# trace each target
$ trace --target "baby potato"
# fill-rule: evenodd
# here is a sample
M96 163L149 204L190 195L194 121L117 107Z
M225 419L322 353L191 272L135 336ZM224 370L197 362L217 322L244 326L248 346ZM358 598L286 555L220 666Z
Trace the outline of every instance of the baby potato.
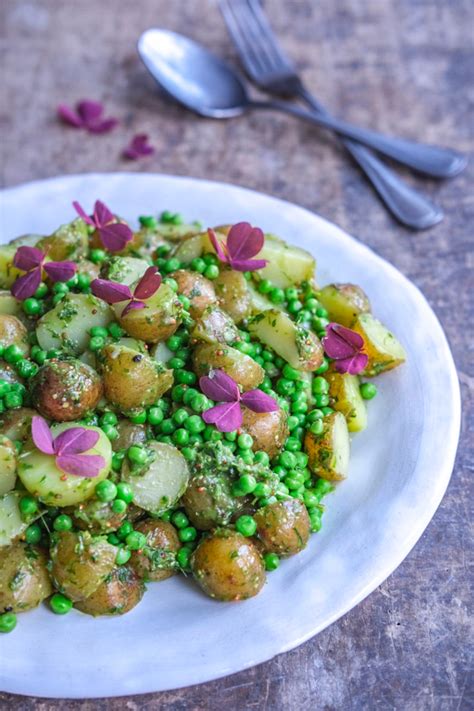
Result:
M22 310L21 302L14 297L13 296L10 291L0 290L0 314L15 316L22 318L26 315L24 313Z
M53 261L61 261L66 260L77 261L80 257L85 257L88 251L88 229L86 224L81 218L77 218L70 223L62 225L50 236L44 237L37 242L36 246L44 252L47 252L49 259Z
M32 417L36 415L36 411L30 408L23 407L13 410L8 410L0 415L0 433L11 440L16 440L23 441L29 437L31 430L31 423Z
M12 441L4 435L0 435L0 496L10 491L14 488L16 480L17 462L17 451Z
M7 245L0 245L0 288L9 290L18 277L22 275L22 271L13 266L13 261L17 248L14 244L9 244Z
M283 501L278 501L267 505L260 509L253 515L257 526L257 534L266 551L276 553L281 556L287 557L298 553L305 548L310 536L310 522L307 510L303 503L297 499L293 498Z
M76 532L68 531L55 534L55 540L50 551L52 565L51 574L54 586L75 602L84 600L92 594L114 569L117 552L117 548L109 543L105 537L94 537L86 532Z
M328 372L326 378L329 383L329 392L332 407L345 416L348 426L349 432L358 432L364 430L367 425L367 409L365 403L360 393L359 379L356 375L352 375L348 373L341 374L337 372Z
M16 372L13 367L8 364L4 362L0 361L0 380L3 380L11 384L23 384L23 380Z
M116 282L130 286L141 279L149 265L146 260L139 258L127 256L113 256L105 262L101 270L101 278L107 279Z
M265 374L264 369L249 356L232 347L225 345L201 344L195 348L193 355L193 362L195 371L199 376L208 374L213 369L221 369L234 379L236 383L242 386L244 390L248 390L256 388L264 380Z
M372 377L395 368L405 362L406 358L406 353L403 347L393 334L379 321L369 313L363 313L358 316L352 328L362 336L365 343L364 350L367 354L369 359L365 370L363 374L368 377Z
M211 470L195 474L190 481L182 499L182 503L187 515L194 526L200 530L209 530L217 526L228 524L235 513L241 509L244 502L244 497L237 498L232 495L232 482L227 473L215 472Z
M108 345L103 350L103 377L105 396L108 401L125 413L151 405L165 393L173 384L173 373L146 355L126 347L117 345Z
M255 257L259 259L267 259L267 264L259 273L262 279L269 279L273 285L281 288L285 288L306 281L311 281L313 278L316 264L314 259L310 253L305 250L294 245L289 245L284 241L272 234L265 234L265 240L263 248Z
M221 271L214 283L215 292L219 301L220 307L238 324L250 314L252 306L251 301L251 297L247 285L247 281L241 272L231 270Z
M105 615L109 616L125 614L134 608L141 600L146 588L130 566L117 566L96 589L93 593L85 599L75 603L75 608L86 614L97 616Z
M204 277L200 274L186 270L181 269L169 274L178 283L178 293L184 295L190 299L190 313L193 318L199 317L208 306L216 303L216 294L212 282Z
M108 534L118 529L127 516L127 510L121 513L114 512L112 508L112 502L103 502L93 498L83 502L69 512L72 516L76 527L82 530L86 530L94 534Z
M24 357L28 356L30 349L27 330L25 326L16 316L5 314L0 314L0 346L4 349L11 345L15 345L20 348Z
M146 442L147 438L147 430L145 426L133 424L128 420L122 420L117 424L116 428L119 434L119 436L112 443L112 447L114 451L118 451L122 449L127 449L134 444L142 444Z
M255 451L263 450L267 453L270 459L277 455L283 446L288 436L287 415L281 408L273 412L261 413L256 413L245 407L242 408L243 419L241 428L242 432L246 433L252 436L253 440L253 445L252 449Z
M257 595L263 586L266 578L262 557L253 542L233 530L222 528L201 541L191 557L191 566L194 577L201 589L212 598L224 601L235 601L247 599Z
M131 241L127 243L124 249L120 254L125 256L130 255L139 255L145 258L147 257L151 257L159 246L166 243L162 236L153 228L142 227L134 233Z
M271 309L256 315L249 323L249 331L257 336L263 343L271 348L294 368L305 371L313 371L318 369L323 362L324 352L320 341L313 333L300 324L295 323L284 313L275 309Z
M339 412L334 412L323 419L324 429L322 435L316 435L307 430L304 441L304 449L309 458L308 465L312 472L329 481L338 481L347 478L350 453L350 442L347 424L344 415Z
M146 544L141 550L133 551L130 561L130 565L144 582L151 581L155 582L164 580L172 576L176 572L175 555L181 547L177 532L171 523L160 520L146 520L135 526L135 530L146 535Z
M328 311L330 320L341 324L347 327L351 327L359 313L370 312L371 309L369 299L361 287L353 284L346 283L344 284L331 284L324 287L318 294L318 299L324 308Z
M182 306L176 295L169 285L163 283L155 294L145 301L146 305L144 309L132 309L123 317L124 301L114 305L115 313L121 327L131 336L149 343L154 343L168 339L177 329L181 322Z
M0 549L0 614L7 611L16 612L21 612L35 608L53 592L47 568L47 559L44 553L40 548L18 542Z
M181 263L186 265L191 263L193 259L200 257L203 252L203 245L205 237L207 237L207 233L198 233L198 234L188 237L179 242L173 251L173 257L176 257Z
M32 402L39 412L46 418L58 421L71 421L80 419L96 407L103 393L103 387L101 379L94 369L78 360L61 361L56 359L51 359L39 369L37 373L31 380L31 390Z
M77 263L77 274L83 274L88 276L91 281L99 277L100 271L100 266L86 259L80 259Z
M22 516L19 506L20 500L23 494L16 490L12 490L0 496L0 547L8 545L20 537L26 530L32 521L41 515L39 511L36 516L34 516L26 522Z
M209 343L231 343L240 339L239 331L231 317L217 306L210 306L205 309L200 318L197 319L191 335L195 339Z

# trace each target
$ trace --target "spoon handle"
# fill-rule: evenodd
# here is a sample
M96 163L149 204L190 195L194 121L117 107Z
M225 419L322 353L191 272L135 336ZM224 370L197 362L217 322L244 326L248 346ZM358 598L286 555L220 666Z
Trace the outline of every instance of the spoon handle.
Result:
M273 109L302 118L316 125L333 130L340 135L363 144L394 160L419 172L437 178L453 177L463 170L467 163L466 157L453 150L388 136L366 129L357 127L349 123L330 116L307 111L295 105L279 101L270 101L266 102L254 101L248 105L253 108L260 108Z
M413 229L422 230L433 226L443 220L443 212L439 207L423 195L409 186L401 179L372 152L364 146L350 139L342 138L342 143L359 166L385 205L400 223ZM319 114L329 115L327 111L311 93L302 87L299 94L301 99Z

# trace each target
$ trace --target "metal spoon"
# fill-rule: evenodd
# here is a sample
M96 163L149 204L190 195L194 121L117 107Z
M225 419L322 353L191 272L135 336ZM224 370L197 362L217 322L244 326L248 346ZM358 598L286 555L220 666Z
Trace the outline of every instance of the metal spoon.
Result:
M166 92L188 108L203 116L214 118L228 118L240 115L251 109L273 109L302 118L318 126L334 130L338 134L357 141L417 171L439 178L452 177L465 168L467 158L455 151L385 136L367 129L359 128L339 119L307 111L295 105L279 101L257 101L251 100L239 75L224 61L197 43L180 34L160 29L149 29L143 33L138 42L138 51L145 65L156 80Z

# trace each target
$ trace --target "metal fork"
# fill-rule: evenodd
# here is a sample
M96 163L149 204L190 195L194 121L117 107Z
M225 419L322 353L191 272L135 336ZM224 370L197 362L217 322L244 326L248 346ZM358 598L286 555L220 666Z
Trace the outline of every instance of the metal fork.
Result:
M248 75L257 86L268 93L289 98L299 98L320 115L330 115L324 106L309 92L295 68L280 46L260 5L260 0L219 0L219 5L228 30ZM413 229L422 230L430 227L440 222L444 216L441 208L405 183L372 152L352 139L341 139L343 144L361 169L383 202L393 215L403 224Z

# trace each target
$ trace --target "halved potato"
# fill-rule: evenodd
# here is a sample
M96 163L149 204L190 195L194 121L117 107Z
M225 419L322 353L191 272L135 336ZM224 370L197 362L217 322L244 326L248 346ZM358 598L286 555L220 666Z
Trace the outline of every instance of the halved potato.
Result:
M173 252L173 256L177 258L183 264L187 265L191 263L193 259L200 257L203 252L203 245L204 237L208 235L205 233L199 233L182 240L176 247Z
M324 429L322 435L316 435L309 431L305 432L304 449L309 458L308 465L312 472L324 479L331 481L338 481L347 478L350 453L350 442L347 424L344 415L339 412L335 412L323 419Z
M47 561L44 551L38 547L29 546L19 542L0 549L0 614L6 611L22 612L36 607L53 592L47 568Z
M0 496L10 491L14 488L16 480L17 464L17 452L15 447L11 440L4 435L0 435Z
M329 394L331 398L331 406L336 410L345 416L348 426L349 432L358 432L364 430L367 425L367 409L365 403L360 393L360 386L358 376L347 373L343 374L335 372L330 372L325 376L329 383Z
M108 401L125 413L151 405L165 393L173 384L173 371L168 369L148 356L124 346L112 344L105 347L101 355L102 363L102 371L105 395Z
M142 309L131 309L125 316L121 315L127 302L120 302L113 307L120 326L131 336L142 340L148 343L153 343L166 340L177 330L181 322L182 306L175 293L169 285L163 283L155 294L145 301L146 306Z
M241 385L244 390L248 390L256 388L264 380L265 372L263 368L249 356L232 347L225 345L201 344L196 347L193 356L193 362L195 371L199 376L208 374L212 370L217 370L221 369L234 379L237 384Z
M8 545L22 535L34 519L40 515L39 513L27 521L23 520L19 507L19 502L23 494L18 491L10 491L0 497L0 547Z
M69 260L76 261L80 258L86 256L88 251L88 229L86 224L80 217L69 223L65 224L61 226L51 235L40 239L36 244L37 247L48 254L48 258L54 261L58 261Z
M313 371L319 368L323 361L324 353L323 348L318 338L311 332L300 324L295 323L285 313L271 309L257 315L249 322L249 331L254 334L266 345L273 349L276 353L287 361L292 367L306 371Z
M219 301L220 307L232 318L235 323L239 323L250 314L252 306L251 301L251 296L247 285L248 283L244 276L241 272L230 270L221 270L219 275L214 282L214 289Z
M205 309L200 318L196 320L191 336L197 340L209 343L232 343L240 339L239 331L233 320L227 313L216 306L210 306Z
M101 277L109 280L130 286L138 281L142 277L149 266L150 266L146 260L139 258L126 256L113 256L105 263L101 271Z
M359 313L370 312L371 309L369 300L362 288L353 284L345 283L343 284L331 284L326 286L318 292L317 297L321 304L329 312L329 320L343 325L347 327L351 327Z
M364 375L368 377L375 376L381 373L392 369L402 364L406 359L406 352L394 335L379 321L369 313L359 314L352 328L363 337L365 343L364 350L367 354L369 359Z
M152 442L147 446L155 458L142 474L133 473L128 461L125 460L122 469L122 480L127 482L132 487L134 504L154 515L158 515L172 507L185 492L190 474L186 460L179 450L174 446L158 442Z

